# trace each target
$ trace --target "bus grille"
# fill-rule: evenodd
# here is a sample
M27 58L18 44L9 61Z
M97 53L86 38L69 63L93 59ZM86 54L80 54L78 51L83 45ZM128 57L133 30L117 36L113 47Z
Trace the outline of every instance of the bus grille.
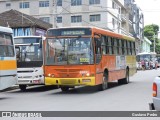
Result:
M60 79L61 84L75 84L76 83L76 79Z
M82 70L80 69L56 69L54 70L61 73L64 72L75 72L73 73L77 72L75 73L79 72L78 73Z
M18 78L32 78L32 76L18 76Z
M29 83L31 81L27 80L18 80L18 83Z

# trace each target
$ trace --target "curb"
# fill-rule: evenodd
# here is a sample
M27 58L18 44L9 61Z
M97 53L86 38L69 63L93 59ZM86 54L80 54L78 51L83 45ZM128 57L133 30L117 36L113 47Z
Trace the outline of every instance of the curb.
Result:
M14 85L10 87L3 90L0 90L0 92L4 92L16 89L20 88L19 87L18 85Z

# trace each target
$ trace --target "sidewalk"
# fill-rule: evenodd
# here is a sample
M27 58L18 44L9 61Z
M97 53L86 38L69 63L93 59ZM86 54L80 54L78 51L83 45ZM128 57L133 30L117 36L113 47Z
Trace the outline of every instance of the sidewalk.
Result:
M3 90L0 90L0 92L10 91L11 90L18 89L20 87L18 85L14 85L10 87Z

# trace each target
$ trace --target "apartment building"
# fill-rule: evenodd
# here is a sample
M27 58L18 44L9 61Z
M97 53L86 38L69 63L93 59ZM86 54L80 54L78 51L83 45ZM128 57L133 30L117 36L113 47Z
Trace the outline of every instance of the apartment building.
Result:
M136 52L138 53L143 52L143 48L144 36L143 32L144 26L144 18L142 10L137 6L139 5L135 4L135 0L124 0L125 5L124 5L126 9L124 10L127 10L128 19L126 30L128 27L129 34L133 35L134 38L136 38ZM122 25L123 27L123 24Z
M137 24L133 24L136 20L135 15L137 11L138 10L133 10L137 8L134 5L134 0L0 0L0 13L5 11L7 10L14 9L26 14L27 14L40 19L53 25L53 27L57 27L78 26L95 26L110 30L119 33L132 36L135 36L135 31L137 28ZM143 27L142 25L141 31L141 35L142 33Z
M124 0L0 0L0 12L3 12L7 10L14 9L26 14L33 16L47 22L51 23L55 27L77 26L95 26L114 31L120 33L126 34L126 30L125 32L121 27L122 22L121 17L121 9L124 5Z

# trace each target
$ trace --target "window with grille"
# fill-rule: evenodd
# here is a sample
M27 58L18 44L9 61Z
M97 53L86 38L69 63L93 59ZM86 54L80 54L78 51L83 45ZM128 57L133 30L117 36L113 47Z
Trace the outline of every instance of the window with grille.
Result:
M57 6L62 6L62 0L57 0Z
M82 16L80 15L78 16L71 16L71 23L83 22L82 21Z
M57 17L57 23L62 23L62 17Z
M96 4L100 4L100 0L89 0L89 4L91 5Z
M71 0L71 6L75 6L82 5L82 0Z
M90 15L90 22L99 21L101 21L101 17L100 14L95 14L97 15Z
M23 9L25 8L29 8L29 2L20 2L19 7Z
M39 7L49 7L49 1L39 1Z

